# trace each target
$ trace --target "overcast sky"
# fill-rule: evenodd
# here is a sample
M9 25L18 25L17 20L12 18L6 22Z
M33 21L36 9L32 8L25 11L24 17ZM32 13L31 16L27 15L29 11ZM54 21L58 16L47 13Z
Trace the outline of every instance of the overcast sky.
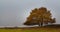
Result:
M27 15L28 16L32 9L42 7L42 6L48 8L50 11L51 9L52 16L56 18L56 23L59 24L60 24L60 0L0 0L0 26L23 26L23 24L26 20Z

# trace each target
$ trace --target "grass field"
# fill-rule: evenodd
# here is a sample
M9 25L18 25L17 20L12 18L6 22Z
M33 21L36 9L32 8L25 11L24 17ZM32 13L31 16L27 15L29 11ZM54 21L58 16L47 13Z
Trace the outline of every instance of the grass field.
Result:
M47 28L43 27L45 28L41 27L43 28L23 28L19 29L21 28L17 29L0 29L0 32L60 32L60 28Z
M27 28L28 27L22 28L0 28L0 32L60 32L60 25L51 25L53 26L49 26L41 27L29 27Z

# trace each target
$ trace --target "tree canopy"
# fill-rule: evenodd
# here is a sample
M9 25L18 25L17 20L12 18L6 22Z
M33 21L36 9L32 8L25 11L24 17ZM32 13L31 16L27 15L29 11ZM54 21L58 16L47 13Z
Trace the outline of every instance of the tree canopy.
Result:
M24 25L39 25L44 23L45 24L51 23L55 23L55 18L52 18L52 16L49 10L46 9L48 8L42 7L40 8L36 8L31 11L29 16L27 18L26 23L25 21Z

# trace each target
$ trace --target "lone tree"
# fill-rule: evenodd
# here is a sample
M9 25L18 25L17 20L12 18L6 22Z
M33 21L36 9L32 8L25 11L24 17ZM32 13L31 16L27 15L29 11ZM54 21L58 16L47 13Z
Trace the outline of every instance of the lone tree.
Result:
M36 25L43 26L43 24L54 23L55 23L55 18L52 18L51 14L49 10L46 9L48 8L42 7L40 8L36 8L31 11L29 16L27 18L26 23L25 21L24 25Z

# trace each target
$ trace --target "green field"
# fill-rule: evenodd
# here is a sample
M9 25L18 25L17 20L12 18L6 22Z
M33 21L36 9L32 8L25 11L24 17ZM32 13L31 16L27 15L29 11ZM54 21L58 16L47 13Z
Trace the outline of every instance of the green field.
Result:
M39 28L22 28L16 29L18 28L10 29L0 29L0 32L60 32L60 28L49 28L45 27L41 27Z

